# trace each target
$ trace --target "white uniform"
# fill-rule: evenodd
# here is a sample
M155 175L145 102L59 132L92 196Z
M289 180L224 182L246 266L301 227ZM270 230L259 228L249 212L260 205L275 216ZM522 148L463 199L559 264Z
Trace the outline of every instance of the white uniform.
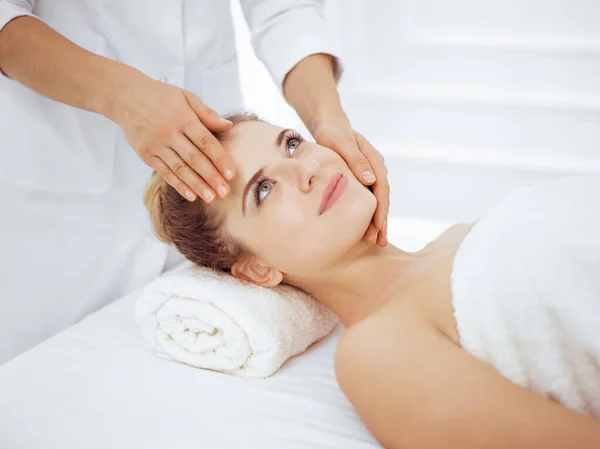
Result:
M119 127L103 117L46 99L14 81L0 75L0 335L0 364L79 320L88 314L153 278L165 268L168 248L154 237L142 201L142 193L151 171L128 145ZM149 76L190 90L221 114L242 108L234 34L228 0L0 0L0 31L13 17L34 15L75 43L95 53L131 65ZM322 12L323 0L240 0L252 33L255 51L280 87L287 72L300 60L313 53L337 54L327 33Z

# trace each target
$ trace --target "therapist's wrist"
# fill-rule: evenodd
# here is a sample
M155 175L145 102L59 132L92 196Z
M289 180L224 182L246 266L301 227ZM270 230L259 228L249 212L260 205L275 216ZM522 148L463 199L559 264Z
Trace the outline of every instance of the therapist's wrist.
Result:
M125 107L125 103L128 97L126 94L131 87L152 79L135 68L114 61L114 63L104 68L101 85L96 103L97 112L116 123L118 122L121 110Z
M302 101L292 105L296 110L303 122L311 133L313 137L320 127L329 125L335 123L344 123L349 121L341 105L339 94L335 89L327 92L323 92L318 95L307 95L302 98Z
M287 75L284 80L283 87L284 95L287 101L296 111L306 126L313 135L323 123L329 123L347 120L343 111L339 94L337 90L334 63L334 58L328 54L316 53L308 56L300 61Z
M315 138L320 134L322 130L336 127L343 128L347 128L351 129L350 122L341 106L335 107L323 107L318 109L310 120L305 124L311 133Z

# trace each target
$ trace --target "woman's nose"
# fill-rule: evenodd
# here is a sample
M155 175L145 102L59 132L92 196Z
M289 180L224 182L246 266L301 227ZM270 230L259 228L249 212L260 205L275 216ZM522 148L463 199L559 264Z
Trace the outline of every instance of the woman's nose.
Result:
M314 181L317 179L320 168L319 162L313 159L298 161L300 165L298 172L298 182L300 190L306 193L310 192L314 186Z

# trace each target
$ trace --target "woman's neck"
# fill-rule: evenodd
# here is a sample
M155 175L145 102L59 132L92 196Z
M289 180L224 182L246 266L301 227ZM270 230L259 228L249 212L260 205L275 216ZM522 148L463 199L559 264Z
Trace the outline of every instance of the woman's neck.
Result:
M390 244L384 248L376 247L361 241L339 262L317 278L298 280L290 280L292 284L310 294L318 301L326 306L339 316L345 327L349 327L369 315L384 298L386 292L393 284L400 285L402 280L409 280L423 264L427 258L427 252L423 251L412 253L404 251Z

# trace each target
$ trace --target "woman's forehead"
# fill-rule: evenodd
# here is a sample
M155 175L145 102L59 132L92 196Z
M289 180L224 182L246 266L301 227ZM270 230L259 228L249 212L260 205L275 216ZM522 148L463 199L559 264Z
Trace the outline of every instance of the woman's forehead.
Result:
M256 121L238 123L228 132L227 137L223 143L225 149L230 155L237 165L245 165L248 159L255 159L258 157L271 155L275 156L274 152L277 137L283 129L268 123Z
M280 132L282 128L266 122L260 121L244 121L233 126L228 133L228 137L232 139L237 139L241 138L243 139L251 137L258 138L269 138L269 136L276 135Z
M283 129L265 122L256 122L252 121L237 124L227 133L227 137L223 142L223 146L232 159L237 169L237 174L230 184L232 188L231 200L237 201L241 196L245 186L248 181L258 170L266 168L277 159L281 157L276 148L276 140L278 136Z

